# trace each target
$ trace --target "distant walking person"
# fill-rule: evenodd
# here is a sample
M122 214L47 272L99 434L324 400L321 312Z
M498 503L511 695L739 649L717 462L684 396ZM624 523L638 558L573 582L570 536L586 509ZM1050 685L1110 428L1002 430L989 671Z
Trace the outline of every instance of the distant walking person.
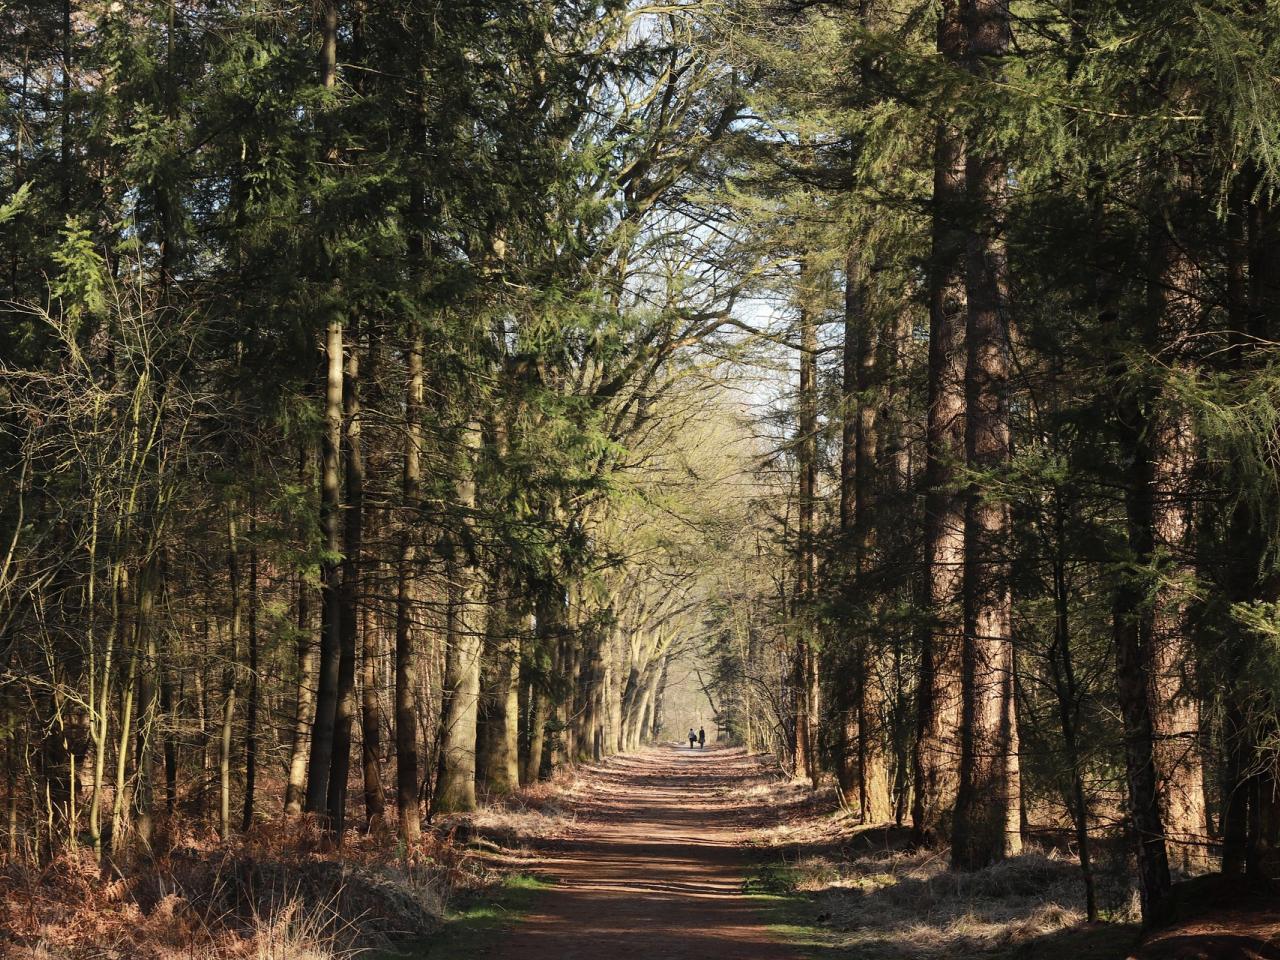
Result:
M699 748L705 747L706 738L705 729L700 727L698 731L698 742Z
M691 727L688 733L688 737L690 745L690 749L693 749L697 740L697 736L693 728Z

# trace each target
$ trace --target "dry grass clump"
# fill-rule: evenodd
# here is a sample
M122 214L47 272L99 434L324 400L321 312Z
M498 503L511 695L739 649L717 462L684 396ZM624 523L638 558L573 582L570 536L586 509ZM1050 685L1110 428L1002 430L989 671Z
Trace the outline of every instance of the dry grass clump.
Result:
M128 864L103 868L89 850L67 853L43 868L9 864L0 873L0 956L62 960L164 960L243 957L277 960L328 960L362 947L380 945L401 936L421 937L438 928L453 887L471 882L466 855L432 836L409 852L357 835L339 858L325 848L313 826L261 828L230 847L206 838L183 837Z
M735 790L734 795L742 799L743 805L761 811L763 815L745 841L748 845L768 847L831 847L853 837L865 829L855 817L839 807L837 793L833 787L826 786L814 791L807 781L772 778L754 784L745 790Z
M575 820L571 810L571 795L549 783L540 783L504 797L495 798L475 812L457 821L466 823L470 831L508 848L522 848L526 841L547 838L561 833Z
M1072 960L1080 955L1124 957L1135 930L1137 903L1124 858L1100 847L1094 849L1099 902L1106 918L1119 923L1089 925L1085 921L1083 883L1077 859L1062 850L1031 848L1019 856L973 873L950 870L948 851L913 847L908 829L891 825L864 826L850 812L840 809L833 788L812 792L807 784L776 778L746 791L755 803L778 813L752 831L745 842L780 854L783 865L766 868L746 888L766 893L802 892L811 903L806 909L808 924L823 946L862 960L913 960L938 957L1009 956Z
M500 881L514 862L530 856L526 842L565 832L577 784L570 773L492 801L475 814L444 818L426 829L420 842L407 849L397 841L391 820L347 831L340 852L313 818L262 821L231 845L179 818L161 823L152 849L103 867L86 847L66 853L42 868L14 863L0 867L0 957L29 960L207 960L236 957L251 960L329 960L400 939L423 940L436 931L454 894L482 890Z
M1010 948L1023 948L1083 925L1082 891L1078 865L1051 852L1032 851L980 871L960 872L949 870L945 853L933 850L886 851L846 861L821 856L800 858L790 869L796 889L814 894L822 923L860 960L904 960L910 958L967 956L1000 953Z

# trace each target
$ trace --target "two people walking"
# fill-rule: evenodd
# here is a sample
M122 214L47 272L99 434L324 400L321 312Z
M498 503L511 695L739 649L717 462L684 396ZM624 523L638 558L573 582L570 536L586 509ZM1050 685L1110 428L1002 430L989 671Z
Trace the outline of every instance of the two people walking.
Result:
M697 732L691 727L688 733L688 737L690 745L690 749L693 749L696 743L699 748L705 747L706 738L705 729L700 727Z

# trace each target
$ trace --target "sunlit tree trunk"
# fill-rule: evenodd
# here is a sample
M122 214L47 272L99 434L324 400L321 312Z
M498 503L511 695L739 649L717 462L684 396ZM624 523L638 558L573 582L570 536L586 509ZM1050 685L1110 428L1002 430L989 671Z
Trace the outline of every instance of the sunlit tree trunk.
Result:
M618 641L616 631L612 631L609 636L604 653L603 710L605 718L604 725L605 732L604 751L606 755L613 755L621 752L621 692L618 681L617 661Z
M547 698L536 682L530 685L528 716L528 747L521 773L521 784L525 785L533 783L540 779L544 761L546 724L548 719L548 703Z
M1187 411L1162 390L1160 369L1187 364L1196 309L1192 296L1196 284L1195 267L1169 226L1180 221L1179 177L1173 176L1174 191L1161 191L1149 227L1145 345L1157 369L1140 371L1139 385L1125 392L1117 419L1130 468L1126 505L1130 559L1115 593L1117 685L1125 736L1131 829L1136 850L1144 922L1157 925L1172 915L1168 817L1177 821L1176 862L1195 863L1183 848L1191 835L1203 835L1203 784L1187 782L1199 766L1197 705L1191 672L1195 665L1185 628L1187 564L1191 526L1189 491L1194 439Z
M297 676L293 691L293 739L289 753L288 781L284 788L284 814L291 818L301 813L307 790L307 746L310 741L311 723L315 713L316 654L315 636L311 631L311 585L307 584L306 573L300 570L294 578L297 608L296 614L297 642L294 646ZM313 488L311 454L304 444L298 457L298 484L308 492Z
M415 332L407 354L405 447L402 480L402 511L397 570L395 666L395 727L397 770L397 804L401 839L408 844L417 841L420 837L418 722L416 711L417 664L413 626L413 575L416 557L416 546L413 526L420 493L421 418L424 390L422 336Z
M491 583L493 594L488 605L483 681L486 715L483 727L482 762L478 777L488 791L495 794L509 793L519 787L518 725L519 715L519 661L521 612L515 594L516 588L505 565L499 564Z
M1192 477L1196 460L1196 434L1190 411L1169 395L1154 396L1138 451L1147 462L1154 555L1148 559L1161 565L1149 606L1149 698L1162 821L1171 865L1184 869L1200 868L1207 862L1207 824L1200 731L1200 703L1195 674L1196 656L1189 633L1188 607L1191 596L1193 515ZM1185 238L1171 234L1171 226L1183 222L1177 211L1159 210L1151 228L1151 273L1148 283L1148 347L1160 363L1185 368L1197 325L1198 269L1185 245ZM1187 201L1176 194L1168 199L1175 207Z
M880 446L879 413L884 401L877 372L879 347L876 327L866 310L865 275L856 278L863 290L854 328L845 332L854 336L853 389L851 393L855 408L855 442L853 556L855 584L867 576L872 568L876 518L877 464ZM858 807L863 823L882 823L893 817L883 717L886 709L876 646L865 625L859 626L853 640L855 658L853 684L857 731Z
M476 506L476 491L473 458L479 443L479 427L472 422L464 428L463 446L465 453L459 468L461 474L456 484L456 505L461 514L459 524L464 533L451 546L448 567L449 590L447 642L439 772L432 802L433 814L473 810L476 805L476 751L481 662L484 633L484 582L472 553L476 544L469 525Z
M284 806L286 815L295 816L302 812L307 789L307 759L310 733L315 711L315 689L317 662L315 637L312 631L310 604L311 587L303 571L299 570L296 576L296 623L297 637L295 649L296 671L293 730ZM304 446L299 459L299 481L302 489L309 491L313 488L309 451Z
M851 547L854 535L856 510L858 404L856 399L859 337L858 326L864 320L865 308L861 265L856 245L851 245L845 260L844 329L842 352L842 392L839 497L839 519L841 539L846 548ZM847 676L833 655L835 695L829 709L833 726L834 770L841 801L847 807L857 807L860 802L860 772L857 760L858 734L856 696L851 689L857 682L856 676Z
M926 428L924 550L924 595L929 616L920 634L921 651L916 745L913 757L914 791L912 810L913 833L918 840L935 840L948 831L958 783L962 622L960 602L964 544L964 499L957 487L957 469L964 450L964 388L966 295L963 281L965 233L960 222L965 196L965 162L962 140L945 117L935 129L934 151L932 248L929 283L930 328ZM957 63L964 45L958 0L945 0L938 26L938 50L947 61Z
M1008 385L1010 366L1007 309L1007 260L1002 233L1005 209L1006 165L999 158L970 151L967 160L967 188L975 223L968 242L967 270L966 457L968 469L976 475L966 501L960 779L952 835L952 863L972 870L1021 851L1020 790L1009 548L1012 538L1010 508L991 476L1007 468L1011 457ZM966 0L964 10L970 67L978 76L999 76L998 58L1004 56L1010 41L1008 0Z
M817 674L812 638L812 613L810 606L814 595L817 557L815 540L817 408L817 323L808 305L801 307L799 320L800 336L799 381L797 409L798 520L795 659L793 666L794 705L793 728L793 772L796 777L809 779L816 787L820 775L816 747L816 695L814 691ZM805 269L802 264L801 277L803 282Z
M530 645L524 656L524 665L528 670L528 698L526 743L527 747L521 777L522 784L534 783L541 777L545 764L547 723L550 716L550 699L545 689L545 676L550 664L552 648L558 643L563 627L563 603L554 584L539 584L535 594L535 633L530 639Z
M652 715L645 732L646 739L650 742L656 741L662 724L662 712L664 696L667 684L669 663L670 659L664 656L659 671L657 672L652 699Z

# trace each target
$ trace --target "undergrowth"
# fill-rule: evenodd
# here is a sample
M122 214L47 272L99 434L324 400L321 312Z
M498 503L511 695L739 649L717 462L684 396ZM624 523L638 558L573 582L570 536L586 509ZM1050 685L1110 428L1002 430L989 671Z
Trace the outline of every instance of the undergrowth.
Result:
M1073 864L1041 851L1030 852L977 872L953 872L936 850L867 855L844 861L815 857L763 865L745 882L745 891L756 895L779 935L819 956L847 956L870 960L973 956L996 957L1074 958L1083 943L1102 950L1089 956L1122 958L1133 942L1136 928L1130 921L1086 925L1080 903L1078 871Z
M387 950L398 944L432 944L432 954L465 931L482 932L516 910L537 884L520 871L530 854L526 842L561 829L565 821L561 798L573 785L563 780L494 801L474 814L448 818L429 826L421 842L407 849L387 830L349 831L339 854L313 821L264 822L232 843L166 826L148 852L103 862L84 846L43 865L11 864L0 869L0 957L22 960L217 960L225 957L258 960L340 960L370 950Z
M1136 937L1137 902L1123 863L1097 873L1104 923L1086 923L1080 870L1076 859L1053 849L1029 848L1025 853L982 870L967 872L951 870L946 851L910 846L905 831L894 828L865 828L827 799L806 795L793 784L782 781L757 791L761 800L782 811L782 816L754 832L747 843L761 850L761 863L743 885L781 937L814 957L866 960L924 960L957 957L1026 957L1038 960L1076 960L1080 957L1125 958Z

